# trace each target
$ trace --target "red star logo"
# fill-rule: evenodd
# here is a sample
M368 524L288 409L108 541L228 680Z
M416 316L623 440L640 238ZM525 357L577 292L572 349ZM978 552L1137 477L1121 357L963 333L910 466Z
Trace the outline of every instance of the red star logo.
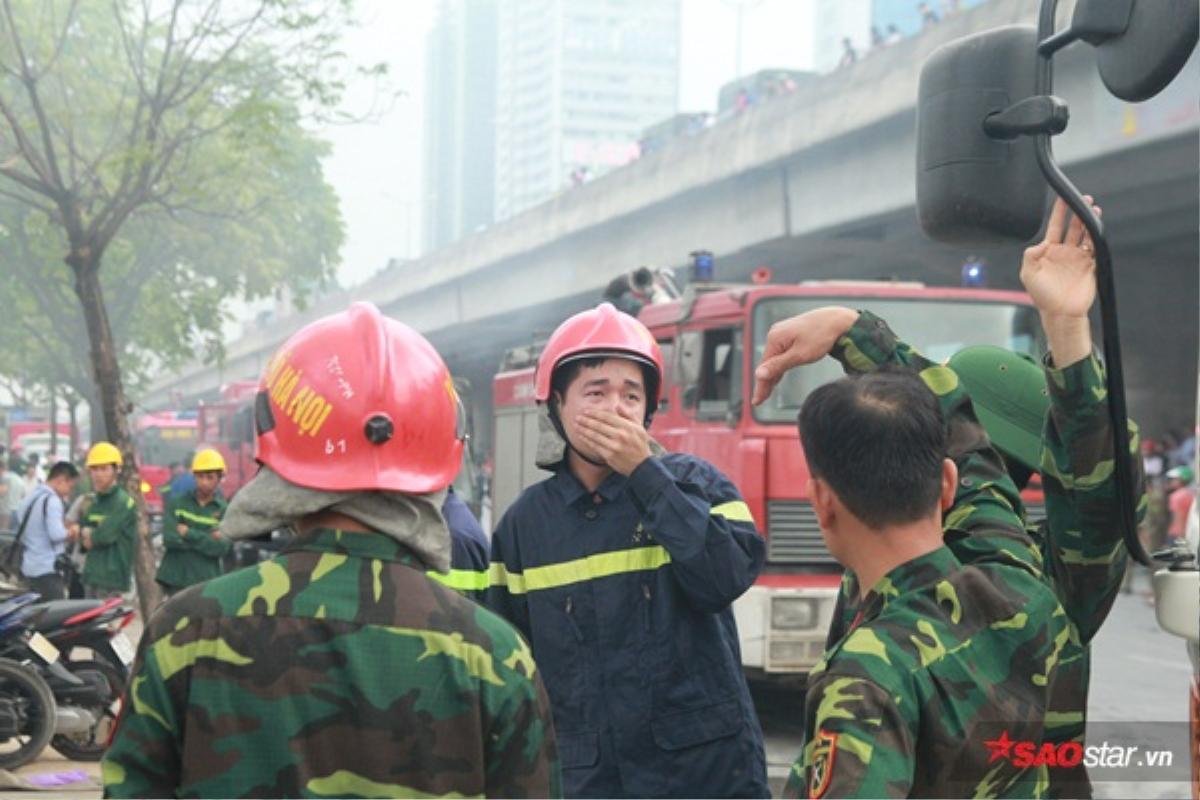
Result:
M1008 736L1007 731L1003 731L998 739L990 740L985 740L984 744L990 749L989 764L997 760L1002 758L1006 760L1010 759L1010 752L1014 743Z

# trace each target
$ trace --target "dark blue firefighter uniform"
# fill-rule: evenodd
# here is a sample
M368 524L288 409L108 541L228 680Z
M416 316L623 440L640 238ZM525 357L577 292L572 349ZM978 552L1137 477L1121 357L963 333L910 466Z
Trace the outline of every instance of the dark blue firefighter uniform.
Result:
M489 542L480 525L466 503L450 487L442 506L441 511L449 530L451 541L451 571L445 574L432 571L426 573L432 578L482 604L487 584L488 556Z
M488 605L515 624L528 640L552 702L566 797L607 796L769 796L762 735L742 670L737 631L730 603L751 586L764 561L764 544L736 487L714 467L689 455L672 454L644 461L628 479L614 473L591 495L566 468L524 492L504 516L493 536Z

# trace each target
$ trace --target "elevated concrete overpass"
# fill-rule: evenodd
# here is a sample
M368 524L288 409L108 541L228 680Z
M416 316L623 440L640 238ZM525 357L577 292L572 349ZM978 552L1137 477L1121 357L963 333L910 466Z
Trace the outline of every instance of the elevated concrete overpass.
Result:
M755 266L770 265L777 279L890 277L956 285L967 251L927 241L915 221L915 100L921 63L937 46L964 35L1006 24L1035 24L1037 0L993 0L804 87L644 157L637 162L434 253L379 274L359 287L327 298L312 309L229 345L224 367L193 365L157 383L143 404L164 405L173 390L191 398L212 393L225 381L256 376L275 347L302 324L364 298L430 336L456 372L473 380L480 413L489 407L487 385L503 350L548 331L566 315L594 303L611 278L641 264L681 265L693 249L713 250L721 279L743 279ZM1118 262L1118 286L1131 409L1151 434L1189 424L1196 389L1200 184L1200 61L1195 56L1169 90L1147 103L1132 107L1109 96L1100 83L1088 47L1079 44L1057 59L1056 92L1071 104L1069 131L1055 140L1056 154L1079 185L1100 199ZM988 261L992 286L1015 288L1020 247L973 250Z

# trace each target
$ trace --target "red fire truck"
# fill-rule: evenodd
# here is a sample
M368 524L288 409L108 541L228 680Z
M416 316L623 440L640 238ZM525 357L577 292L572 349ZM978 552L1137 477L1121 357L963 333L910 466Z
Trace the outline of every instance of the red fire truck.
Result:
M677 300L645 307L639 315L662 347L666 368L662 401L650 432L666 449L691 453L714 463L739 486L767 543L767 564L755 585L734 604L744 665L752 675L795 676L806 674L823 652L841 571L823 544L816 518L804 492L808 475L795 422L801 405L810 390L841 375L841 366L831 359L788 373L763 407L750 406L753 368L760 359L771 324L821 306L836 304L874 311L927 356L938 361L969 345L992 344L1036 355L1044 348L1037 313L1024 293L980 289L934 288L915 283L822 281L793 285L699 285ZM497 520L523 488L547 476L533 465L538 431L533 386L537 347L510 352L494 382L495 431L493 510ZM1033 516L1039 515L1040 492L1027 496Z
M163 513L163 500L158 488L170 481L172 463L183 464L185 469L190 468L189 457L195 451L197 443L197 419L194 411L163 411L142 415L135 420L135 448L137 455L141 487L150 514L156 516Z
M258 385L257 381L236 381L221 386L221 399L211 403L201 403L198 412L198 428L200 441L203 445L217 449L225 461L227 469L221 488L226 498L230 497L256 474L258 466L255 460L255 438L253 418L254 396Z

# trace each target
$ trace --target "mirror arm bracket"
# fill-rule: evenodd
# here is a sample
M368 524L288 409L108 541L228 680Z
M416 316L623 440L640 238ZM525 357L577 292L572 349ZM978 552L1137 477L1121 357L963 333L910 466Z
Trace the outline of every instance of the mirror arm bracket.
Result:
M1059 98L1051 95L1039 95L1026 98L1003 110L993 113L984 119L983 126L985 133L992 139L1011 140L1023 135L1040 134L1057 135L1065 130L1069 120L1069 110L1067 104Z
M1136 512L1138 498L1133 496L1134 454L1130 450L1131 439L1127 413L1117 315L1116 294L1111 252L1105 236L1103 223L1054 159L1049 134L1037 134L1035 141L1035 151L1040 169L1052 188L1078 217L1092 238L1096 251L1096 276L1108 397L1108 413L1112 437L1115 487L1117 496L1117 512L1127 550L1134 560L1146 566L1153 566L1154 562L1138 538ZM1035 75L1035 97L1053 95L1053 53L1080 36L1069 30L1055 35L1055 17L1059 0L1041 0L1039 12L1037 65ZM1116 0L1113 6L1124 6L1124 0Z

